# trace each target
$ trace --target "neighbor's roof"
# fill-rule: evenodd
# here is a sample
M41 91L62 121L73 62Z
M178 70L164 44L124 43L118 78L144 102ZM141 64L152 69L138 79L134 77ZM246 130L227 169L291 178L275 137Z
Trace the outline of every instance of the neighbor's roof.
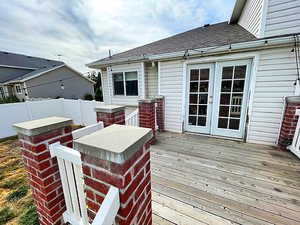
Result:
M219 46L223 46L232 43L230 44L252 41L257 40L257 38L241 26L237 24L228 24L228 22L224 22L215 24L201 27L185 32L152 43L139 47L117 54L116 54L111 57L104 58L88 64L88 66L95 66L98 64L109 64L112 60L127 59L132 57L136 57L166 53L195 49L211 47Z

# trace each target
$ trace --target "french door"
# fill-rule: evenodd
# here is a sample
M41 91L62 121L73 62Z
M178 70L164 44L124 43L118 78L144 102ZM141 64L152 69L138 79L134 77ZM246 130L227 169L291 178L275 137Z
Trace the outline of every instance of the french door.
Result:
M248 82L250 74L251 64L251 60L241 60L237 61L224 62L211 64L188 66L188 94L186 116L186 130L188 131L214 135L238 138L243 138L245 128L248 93Z

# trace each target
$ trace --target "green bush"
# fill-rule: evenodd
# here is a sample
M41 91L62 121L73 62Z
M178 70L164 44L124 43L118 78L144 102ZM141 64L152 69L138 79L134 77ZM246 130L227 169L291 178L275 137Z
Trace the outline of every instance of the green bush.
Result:
M27 195L28 189L28 187L26 186L21 186L23 187L19 187L16 191L11 192L6 198L7 201L16 201L22 198Z
M36 209L36 207L34 206L30 206L29 208L24 211L24 212L20 217L19 221L18 221L20 225L39 225L38 215Z
M14 103L19 102L21 101L15 96L11 96L9 97L5 97L7 98L0 99L0 104Z
M103 96L101 88L102 87L98 88L97 87L95 94L95 100L98 101L103 101Z
M92 94L88 93L84 95L84 100L89 100L90 101L94 100L94 98Z
M9 189L11 189L15 187L20 184L25 182L24 178L21 178L17 179L10 179L12 180L7 179L2 182L4 183L0 183L0 188Z
M0 209L0 225L6 224L8 221L15 217L14 213L13 212L9 207L4 207L6 208Z

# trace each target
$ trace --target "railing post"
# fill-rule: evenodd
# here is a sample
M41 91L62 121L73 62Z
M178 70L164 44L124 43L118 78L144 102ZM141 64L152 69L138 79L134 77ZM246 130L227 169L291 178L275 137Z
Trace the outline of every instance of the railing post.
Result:
M165 101L164 96L157 96L156 98L155 96L156 106L156 118L159 131L164 131L165 129Z
M113 124L117 124L124 125L125 123L125 108L124 106L108 105L103 105L105 106L100 106L95 108L95 111L97 115L97 122L103 121L104 127L105 127L109 126Z
M60 141L63 145L71 146L73 140L71 132L72 132L71 126L72 120L67 118L55 117L51 117L47 118L16 124L14 126L18 134L25 166L28 176L33 198L38 211L40 225L58 225L63 224L62 219L62 213L66 210L61 181L56 158L51 158L48 145Z
M290 145L292 142L295 132L296 126L297 128L298 117L299 117L296 113L296 109L300 109L300 96L293 96L291 97L287 97L286 100L286 105L284 113L284 115L280 132L278 143L280 149L282 150L286 150L286 147Z
M139 126L141 127L148 128L152 129L153 133L153 137L150 141L149 143L151 144L152 143L156 140L156 133L155 114L155 99L146 99L142 100L139 100L138 104L140 105L138 106L139 112Z
M136 127L117 125L113 125L108 127L87 136L78 139L74 141L74 148L80 152L82 157L83 169L87 197L88 213L91 222L93 221L111 185L119 189L120 208L116 217L115 224L122 225L128 224L133 225L148 225L152 224L151 191L150 151L149 147L146 143L152 138L152 133L151 129Z

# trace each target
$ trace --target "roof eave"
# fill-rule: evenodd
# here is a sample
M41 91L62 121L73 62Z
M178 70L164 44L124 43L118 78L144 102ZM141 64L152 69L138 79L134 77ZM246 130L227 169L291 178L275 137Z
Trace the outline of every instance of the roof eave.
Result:
M237 23L241 14L242 14L242 12L247 0L236 0L231 16L229 22L229 24Z

